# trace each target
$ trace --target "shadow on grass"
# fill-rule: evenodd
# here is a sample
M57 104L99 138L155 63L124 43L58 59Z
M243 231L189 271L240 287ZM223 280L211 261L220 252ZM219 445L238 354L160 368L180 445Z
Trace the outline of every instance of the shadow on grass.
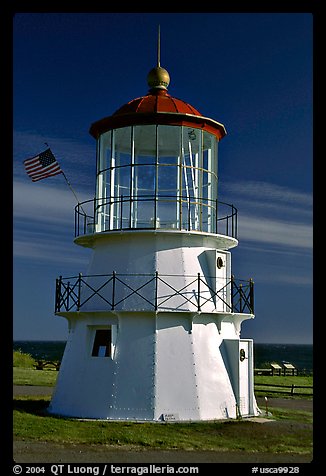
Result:
M49 399L37 399L30 400L17 398L13 400L13 409L20 412L25 413L42 416L46 415L49 416L47 409L50 403Z

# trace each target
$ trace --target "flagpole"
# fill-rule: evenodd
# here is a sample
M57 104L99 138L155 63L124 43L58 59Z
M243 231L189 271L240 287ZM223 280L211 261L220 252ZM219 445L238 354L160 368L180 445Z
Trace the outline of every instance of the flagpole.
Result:
M61 167L61 169L62 173L65 179L67 184L74 195L76 200L79 206L80 202L79 199L72 186L71 185L64 172Z
M86 217L87 215L82 206L77 195L68 179L67 178L64 172L60 166L60 168L61 172L64 177L64 178L66 182L73 194L77 202L78 206L80 206L81 209L85 215ZM44 142L45 145L50 148L49 144L46 142Z
M85 215L86 217L87 215L82 206L77 195L62 169L61 167L62 176L63 175L66 182L73 194L78 204Z
M24 160L24 165L27 173L33 181L41 180L48 177L57 175L62 174L66 182L74 196L76 200L78 205L84 214L86 219L87 215L83 208L76 193L64 172L53 153L48 143L44 142L48 149L31 158Z

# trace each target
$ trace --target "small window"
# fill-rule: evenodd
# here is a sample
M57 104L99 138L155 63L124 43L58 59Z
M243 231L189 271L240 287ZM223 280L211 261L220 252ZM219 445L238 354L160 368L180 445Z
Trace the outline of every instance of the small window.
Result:
M111 355L111 329L98 329L95 333L94 343L93 345L92 356L97 357L110 357Z

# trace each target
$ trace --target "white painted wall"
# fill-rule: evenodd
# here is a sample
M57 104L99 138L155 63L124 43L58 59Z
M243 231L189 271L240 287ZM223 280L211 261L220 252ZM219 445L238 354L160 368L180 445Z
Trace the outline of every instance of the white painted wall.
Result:
M161 231L128 232L93 235L86 244L94 247L87 275L110 275L114 270L125 285L116 281L115 310L96 294L77 312L58 313L69 320L69 336L49 412L70 416L106 419L157 420L164 419L189 420L201 420L237 418L236 404L246 396L247 414L257 414L253 393L252 374L252 354L248 349L249 364L242 369L239 365L240 328L242 320L254 317L247 314L231 314L226 304L231 299L227 292L221 300L211 297L231 276L231 255L226 249L236 245L236 240L211 234ZM92 351L96 329L107 328L111 326L113 340L111 357L100 356L92 357ZM127 298L130 293L149 279L141 274L154 275L156 270L159 274L158 299L159 309L157 313L150 304L154 297L155 282L151 283ZM107 277L84 277L93 289L98 289ZM196 294L198 284L196 277L199 272L201 277L200 291L206 290L207 299L201 295L199 312ZM112 301L112 285L108 282L100 292L108 301ZM81 302L95 292L83 284ZM216 268L217 257L222 258L223 266ZM136 274L134 278L123 274Z
M161 419L164 414L174 415L175 419L187 420L188 419L199 419L200 413L198 398L197 378L195 372L195 363L196 357L194 353L193 342L193 337L191 331L192 324L189 316L181 315L173 315L160 313L157 318L156 351L155 355L156 359L155 402L155 419Z
M154 303L155 287L154 281L141 289L140 294L134 293L130 296L131 292L147 282L158 272L160 279L158 283L158 293L160 309L186 311L198 311L198 302L196 295L199 285L195 282L199 272L203 282L200 285L202 298L200 303L202 312L230 311L225 302L230 304L231 300L229 289L221 292L222 300L211 296L230 280L231 272L231 258L229 252L215 249L218 241L216 237L193 233L134 232L133 234L115 233L99 238L93 253L87 274L92 277L85 278L91 287L82 286L82 302L88 298L93 292L92 288L97 290L114 271L127 286L122 285L120 281L116 281L115 296L116 310L133 310L152 311L153 309L146 300ZM95 295L81 309L82 311L105 310L109 307L103 299ZM112 304L112 282L101 288L101 294ZM224 265L220 270L216 266L217 255L222 258ZM108 275L108 277L94 277L94 275ZM184 296L177 293L181 289ZM173 299L165 299L174 294ZM130 276L120 276L125 274ZM139 275L134 277L129 275ZM142 274L147 276L138 276Z
M219 330L218 320L214 314L166 313L121 313L96 314L70 313L70 332L56 387L50 407L50 412L70 416L90 418L134 420L157 420L164 419L164 415L171 415L177 420L203 420L227 418L236 418L236 401L240 396L252 391L249 380L247 390L244 386L245 382L239 383L239 339L224 340ZM116 330L114 346L114 352L111 357L92 357L95 330L111 326ZM250 404L249 413L255 414L252 397L248 396Z

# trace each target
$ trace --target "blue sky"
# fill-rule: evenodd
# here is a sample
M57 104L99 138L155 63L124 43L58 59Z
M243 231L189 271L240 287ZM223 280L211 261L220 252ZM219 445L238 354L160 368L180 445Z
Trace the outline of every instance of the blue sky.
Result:
M242 337L252 337L257 342L312 343L312 53L313 15L309 13L17 13L14 18L13 40L14 144L13 170L14 214L14 339L66 340L67 322L54 314L55 277L74 276L87 270L90 251L73 244L75 199L61 175L33 183L25 172L22 161L45 149L48 143L81 201L93 198L95 186L95 142L88 132L90 125L97 120L110 115L129 100L147 94L146 76L156 62L157 27L161 25L161 65L168 70L171 78L169 94L190 103L204 115L224 124L228 134L219 144L219 199L236 205L239 215L239 246L232 251L234 275L244 279L254 278L256 319L243 323Z

